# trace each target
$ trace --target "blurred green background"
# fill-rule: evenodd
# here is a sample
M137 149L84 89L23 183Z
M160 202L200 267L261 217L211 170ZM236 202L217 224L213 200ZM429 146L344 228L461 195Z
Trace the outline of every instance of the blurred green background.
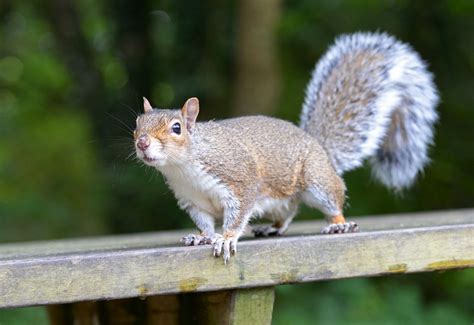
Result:
M359 31L386 31L411 44L429 64L441 93L440 116L431 164L413 188L400 195L394 195L373 181L367 168L351 172L345 177L350 192L346 215L360 215L474 207L474 139L472 131L474 116L474 0L311 1L243 0L239 1L103 0L64 0L24 1L2 0L0 4L0 242L20 241L160 230L194 226L189 218L177 208L176 202L159 174L134 160L131 133L137 113L141 108L141 96L147 96L156 107L180 107L188 97L197 96L201 102L201 120L249 114L267 114L297 122L306 84L316 61L338 34ZM472 270L441 273L346 280L278 287L274 316L274 324L428 324L471 324L474 320L474 274ZM0 324L40 324L46 322L45 309L37 307L0 311ZM308 219L319 213L303 208L298 219Z

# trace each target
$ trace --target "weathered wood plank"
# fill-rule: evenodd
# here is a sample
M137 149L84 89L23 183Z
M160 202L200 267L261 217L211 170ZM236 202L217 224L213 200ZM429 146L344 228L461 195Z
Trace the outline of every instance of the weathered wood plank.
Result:
M210 291L227 289L270 286L286 283L410 272L419 272L468 267L474 267L474 223L470 224L368 232L330 236L316 235L253 240L240 243L237 255L225 266L222 260L212 257L210 247L156 247L117 249L63 254L27 257L12 257L0 259L0 307L8 307L103 299L113 299L163 294Z
M179 241L182 236L197 230L193 229L186 229L184 230L143 233L128 235L120 235L75 239L69 239L20 243L0 244L0 261L14 257L28 257L76 253L108 250L157 247L181 246ZM409 213L364 217L348 217L352 221L356 221L360 226L361 232L367 232L385 230L405 229L436 226L469 224L474 223L474 209L461 209L457 210L416 213ZM284 236L291 236L317 234L326 223L322 220L294 222ZM248 240L250 237L244 237L243 241Z

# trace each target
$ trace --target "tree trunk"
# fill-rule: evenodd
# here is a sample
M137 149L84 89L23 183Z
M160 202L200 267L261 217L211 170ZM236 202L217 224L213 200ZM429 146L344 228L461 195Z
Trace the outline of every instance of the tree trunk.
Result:
M81 22L74 2L71 0L49 0L38 6L38 8L48 22L55 37L57 46L62 55L62 58L74 82L74 86L73 93L71 97L77 107L86 110L94 127L94 132L98 135L103 135L104 128L100 124L103 119L103 113L106 106L105 86L100 72L95 65L94 53L80 27Z
M120 52L120 56L125 64L129 78L129 83L127 87L122 90L124 100L129 96L138 100L140 104L143 96L150 97L153 81L151 67L153 67L152 56L153 51L150 34L150 19L152 12L148 1L109 0L109 6L112 10L113 15L113 19L116 25L115 43Z
M235 86L234 110L237 115L261 114L269 114L275 111L278 105L280 78L277 59L277 47L275 35L280 15L280 0L240 0L238 4L238 10L236 44L236 68L237 78Z

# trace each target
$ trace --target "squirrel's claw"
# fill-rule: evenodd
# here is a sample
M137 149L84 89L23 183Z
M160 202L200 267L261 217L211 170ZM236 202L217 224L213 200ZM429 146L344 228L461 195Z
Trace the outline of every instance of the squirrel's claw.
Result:
M181 238L181 242L183 242L185 246L191 246L206 245L210 245L214 244L221 235L217 234L213 234L208 236L204 236L196 234L190 234Z
M226 237L220 237L215 241L214 245L213 254L216 257L220 257L222 254L224 261L225 265L230 260L230 256L235 254L236 252L236 241L234 238L230 237L224 238Z
M354 222L348 222L344 223L337 223L339 224L334 223L327 226L322 229L321 232L323 234L329 234L348 233L357 232L359 229L358 225Z
M193 234L188 234L188 235L181 238L181 242L183 242L185 246L196 246L200 244L203 238L204 237L199 235Z

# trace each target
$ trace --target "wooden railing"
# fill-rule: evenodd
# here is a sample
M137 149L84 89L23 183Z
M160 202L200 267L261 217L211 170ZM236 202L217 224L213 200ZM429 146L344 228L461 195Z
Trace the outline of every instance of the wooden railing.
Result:
M362 277L474 267L474 209L371 217L351 218L360 225L361 233L334 235L319 235L323 222L294 222L286 236L266 239L241 239L237 255L225 266L221 258L212 258L210 246L182 247L179 243L179 238L190 231L178 231L0 245L0 308L22 306L47 305L51 322L55 324L72 323L81 324L124 323L175 324L179 323L262 324L271 322L275 285L354 277Z

